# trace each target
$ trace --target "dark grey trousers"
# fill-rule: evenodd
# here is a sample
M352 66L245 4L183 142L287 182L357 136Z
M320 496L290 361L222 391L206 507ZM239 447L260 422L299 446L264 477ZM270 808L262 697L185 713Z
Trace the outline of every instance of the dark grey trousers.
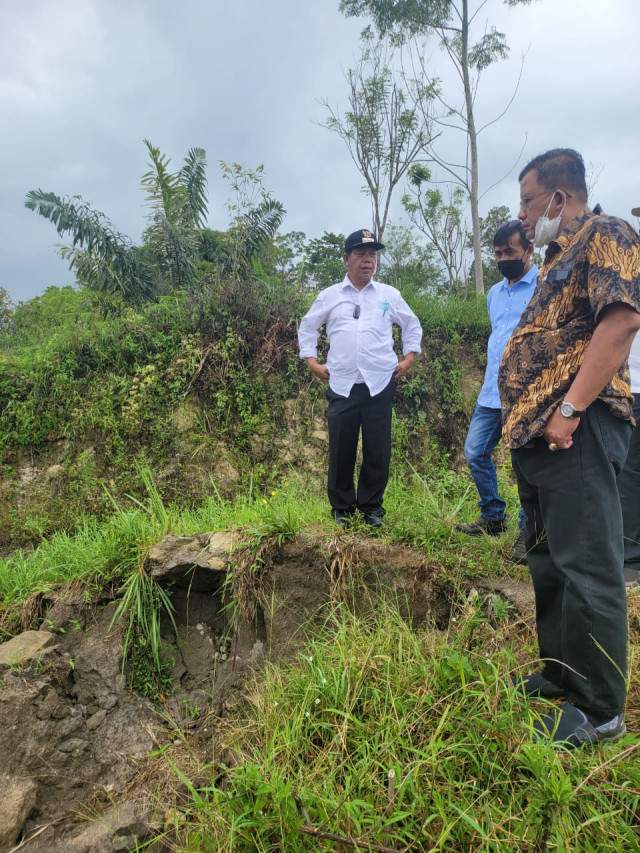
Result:
M535 593L537 626L540 656L544 663L544 675L553 682L564 687L567 700L589 714L608 720L622 712L626 693L627 629L626 594L622 572L623 562L622 515L616 479L625 462L632 425L613 416L605 404L597 401L590 406L573 435L574 443L571 449L551 452L543 438L536 439L527 446L511 452L522 506L526 514L526 539L529 565Z
M633 569L640 570L640 395L636 395L636 401L633 408L637 426L632 433L626 462L623 470L618 478L618 486L623 516L624 550L624 566Z

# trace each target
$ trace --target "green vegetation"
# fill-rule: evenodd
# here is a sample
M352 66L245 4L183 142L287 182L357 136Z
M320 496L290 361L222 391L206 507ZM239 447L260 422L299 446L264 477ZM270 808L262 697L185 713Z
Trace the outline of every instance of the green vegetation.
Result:
M473 540L454 532L455 521L474 515L476 498L467 477L452 470L435 448L427 471L421 472L397 454L387 502L383 539L410 544L426 557L439 581L453 589L448 624L424 624L414 631L389 604L374 602L369 613L356 617L337 601L298 658L260 673L244 701L216 721L214 738L204 754L186 731L178 742L188 757L190 777L202 780L196 789L178 767L169 742L154 757L159 778L173 775L184 790L164 839L180 851L265 851L326 849L516 851L547 850L634 851L640 838L640 743L630 734L618 745L566 756L529 741L534 710L515 700L508 687L510 675L536 661L534 636L511 618L508 605L499 598L489 619L477 599L464 592L464 582L475 575L505 575L509 538ZM165 533L187 534L203 530L239 529L256 554L268 542L272 548L315 527L333 532L321 478L310 483L301 472L267 485L250 480L244 492L231 501L214 494L197 506L165 505L147 469L139 470L146 498L129 500L127 509L115 506L108 520L87 519L72 534L58 532L29 555L19 552L0 563L0 585L5 631L15 630L36 610L24 606L35 594L64 583L85 583L88 595L110 585L119 591L124 629L131 628L131 688L157 699L169 687L165 670L153 663L159 612L164 607L143 567L147 549ZM640 596L631 596L631 688L626 717L632 732L639 718ZM499 472L513 518L517 499L504 465ZM357 540L370 532L357 521L349 536ZM526 577L524 571L511 567L514 579Z
M242 711L223 724L224 743L243 758L235 767L213 766L210 786L192 791L183 851L306 851L324 844L328 849L403 850L528 851L532 850L633 851L639 843L640 764L637 739L631 735L615 747L568 756L529 741L534 712L507 689L512 672L519 671L512 630L504 620L491 627L476 608L467 605L445 633L432 628L414 632L393 611L382 607L374 618L356 618L340 606L333 610L322 633L311 641L304 655L290 665L270 668L254 689Z
M174 618L170 594L147 571L149 549L165 535L236 530L244 546L225 591L227 612L253 615L262 569L293 539L346 537L354 548L375 538L411 547L423 556L436 589L443 589L443 610L432 623L410 627L390 604L376 601L357 617L337 601L327 608L324 629L310 633L303 656L258 674L246 698L210 727L212 742L175 730L153 757L159 777L175 776L182 787L164 836L174 850L265 851L325 849L511 851L634 851L640 845L640 762L637 738L629 734L619 746L566 756L530 742L532 712L508 690L510 674L535 664L535 640L529 628L512 618L508 603L496 597L489 617L469 587L487 577L526 582L526 572L505 562L512 537L472 539L455 532L455 522L475 518L477 496L459 460L469 414L481 381L488 327L484 297L438 297L432 253L417 251L409 233L400 231L387 269L418 315L424 330L424 354L398 391L393 424L393 462L384 529L374 533L357 517L347 534L332 524L325 496L324 390L297 355L296 328L318 285L335 280L342 237L331 233L311 242L296 233L273 238L284 211L262 190L261 173L235 164L224 169L235 196L226 233L202 229L204 152L194 148L181 171L172 174L163 155L147 142L152 165L142 182L152 209L142 246L131 246L80 200L49 199L49 217L77 238L73 265L84 288L50 288L39 298L14 307L0 291L0 549L0 637L38 626L45 593L67 585L82 589L89 603L115 599L114 622L123 633L129 688L161 703L171 686L159 628ZM640 720L640 595L631 595L630 606L631 658L627 722L632 733ZM150 289L123 283L110 250L149 274ZM508 459L500 461L499 476L512 520L518 509Z
M85 516L107 517L112 510L107 491L122 502L127 494L140 498L146 493L138 472L143 466L152 467L164 502L197 506L215 485L231 498L249 482L287 475L282 446L301 454L323 387L312 380L297 352L296 325L314 294L300 279L282 277L270 283L221 276L196 292L180 291L137 306L106 302L104 296L86 289L50 288L40 297L15 307L11 331L0 336L0 482L0 548L34 544L58 530L70 530ZM487 324L483 299L438 300L409 285L406 292L425 328L425 356L398 392L396 428L398 451L421 470L432 453L456 453L461 447L470 402L479 382ZM288 423L286 403L297 398L300 411L299 426ZM232 477L222 484L218 469L224 459ZM475 378L469 384L465 363Z

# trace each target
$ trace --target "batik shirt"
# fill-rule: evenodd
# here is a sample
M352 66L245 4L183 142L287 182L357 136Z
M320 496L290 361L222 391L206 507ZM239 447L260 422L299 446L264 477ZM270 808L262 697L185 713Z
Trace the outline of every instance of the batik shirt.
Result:
M557 239L549 244L535 292L505 348L498 379L503 415L503 436L506 446L515 450L543 433L548 420L569 389L583 361L585 353L603 309L617 303L627 304L640 313L640 240L629 224L616 218L595 216L588 210L573 221ZM626 360L598 396L616 416L633 422L628 368Z

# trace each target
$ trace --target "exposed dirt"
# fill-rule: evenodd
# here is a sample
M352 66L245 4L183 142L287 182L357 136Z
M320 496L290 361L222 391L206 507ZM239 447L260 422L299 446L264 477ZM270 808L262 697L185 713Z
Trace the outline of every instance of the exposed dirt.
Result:
M192 537L168 536L149 552L148 569L159 584L171 591L176 627L168 620L163 628L163 654L171 666L173 686L166 698L156 705L129 690L129 673L122 673L122 630L112 624L115 602L107 599L87 603L83 589L66 590L40 601L39 632L31 631L0 645L0 761L4 807L0 812L0 853L19 849L55 853L107 853L130 850L160 834L188 789L176 776L168 776L167 761L149 754L164 750L196 789L200 783L193 767L225 758L216 742L216 723L242 695L244 680L268 659L275 660L301 649L310 626L323 624L328 603L339 598L360 613L377 604L381 597L397 603L403 616L416 626L446 627L456 594L437 569L413 549L342 533L333 537L308 534L281 546L264 542L259 554L247 551L233 534L202 534ZM528 585L499 583L477 586L478 593L486 597L488 608L496 592L511 602L518 614L529 620L533 603ZM232 597L240 603L235 618L228 604ZM167 848L159 840L150 848L157 853Z

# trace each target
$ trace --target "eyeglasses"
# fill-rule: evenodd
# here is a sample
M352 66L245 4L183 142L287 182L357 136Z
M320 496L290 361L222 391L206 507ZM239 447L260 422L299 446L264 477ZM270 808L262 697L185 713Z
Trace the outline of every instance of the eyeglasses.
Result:
M354 306L353 317L354 319L358 319L360 315L361 310L361 306L359 304Z
M556 191L554 190L550 191L544 191L529 197L520 199L520 210L527 210L531 202L538 198L547 195L551 195Z

